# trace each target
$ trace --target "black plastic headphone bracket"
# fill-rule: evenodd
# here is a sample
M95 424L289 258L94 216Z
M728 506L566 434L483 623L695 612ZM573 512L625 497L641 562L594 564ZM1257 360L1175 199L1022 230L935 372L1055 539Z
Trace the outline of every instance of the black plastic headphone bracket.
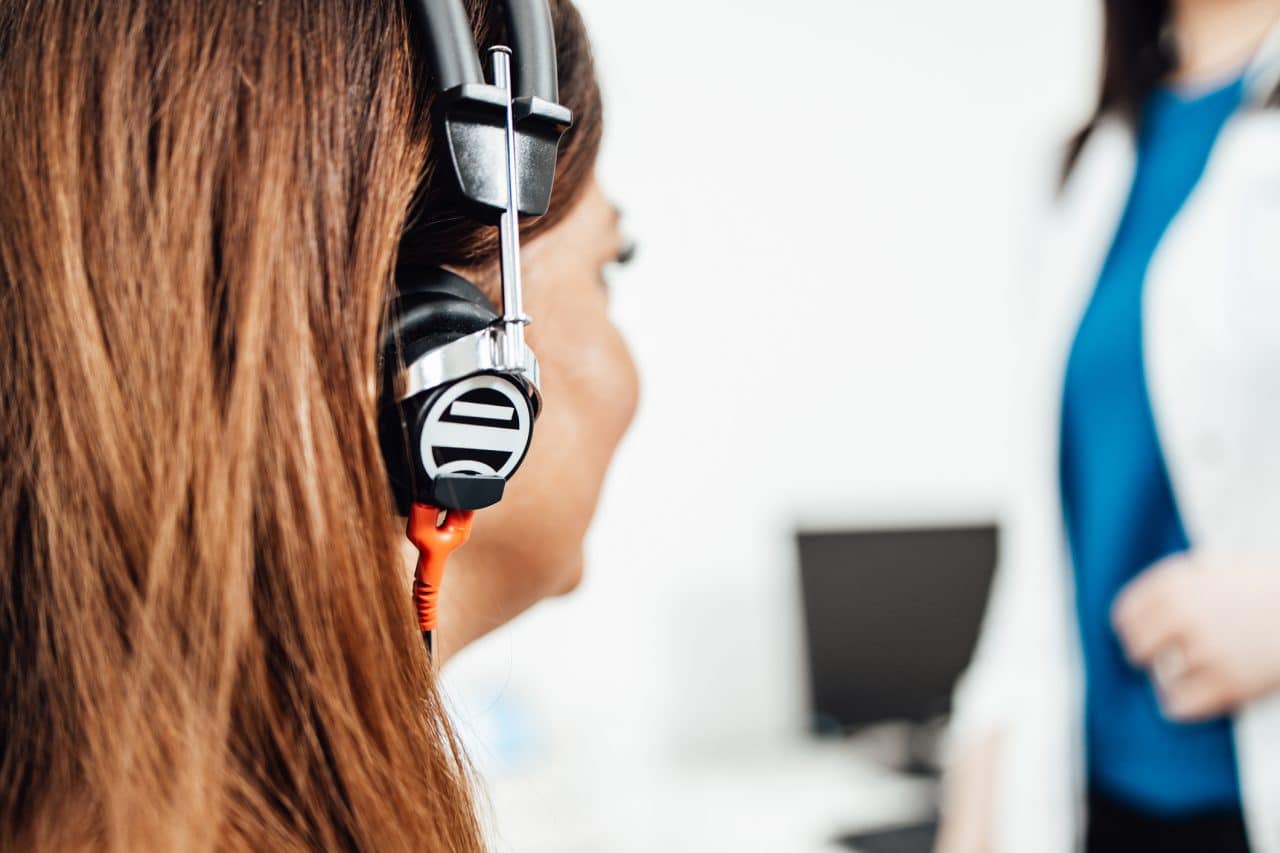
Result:
M502 89L488 84L463 84L441 94L443 122L451 161L461 193L475 216L486 222L496 222L507 206L507 169L505 155L506 96ZM525 216L539 216L547 213L552 192L559 142L572 123L571 112L565 107L534 96L514 100L512 106L521 176L519 187L519 212Z
M504 0L509 34L517 67L511 93L486 83L467 12L461 0L409 0L409 9L428 44L453 169L462 195L472 213L482 222L494 221L506 207L507 182L504 133L506 108L511 105L520 175L518 209L520 215L537 216L548 212L560 138L572 123L571 111L559 103L558 68L553 22L548 0Z
M506 123L507 95L501 88L487 84L466 83L441 93L441 115L451 161L461 194L472 209L473 215L485 222L496 223L507 207Z
M568 108L535 96L526 96L515 99L512 104L521 177L519 185L519 212L526 216L542 216L549 209L560 139L572 124L572 115Z

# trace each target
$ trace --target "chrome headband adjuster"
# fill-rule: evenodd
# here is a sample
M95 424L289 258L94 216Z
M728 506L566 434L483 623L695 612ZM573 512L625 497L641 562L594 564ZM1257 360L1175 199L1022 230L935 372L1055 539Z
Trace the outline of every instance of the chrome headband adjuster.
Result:
M396 378L395 391L397 401L402 402L418 394L480 373L509 373L524 379L536 412L541 406L539 363L536 356L521 336L510 334L511 323L502 322L456 340L444 346L426 353L407 366Z

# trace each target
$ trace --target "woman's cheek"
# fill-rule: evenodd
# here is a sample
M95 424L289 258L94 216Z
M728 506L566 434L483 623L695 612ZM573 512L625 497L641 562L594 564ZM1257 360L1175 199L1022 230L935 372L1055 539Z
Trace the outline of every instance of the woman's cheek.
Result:
M510 486L521 515L511 518L513 527L523 529L528 541L540 543L536 551L526 554L526 568L542 577L547 595L565 595L581 585L585 569L582 543L596 510L604 479L616 448L636 409L638 394L638 375L634 362L618 332L606 322L597 327L600 334L579 340L579 350L571 362L552 364L554 380L549 378L545 412L535 429L534 447L524 468Z
M641 384L638 366L625 339L611 323L610 328L614 330L619 366L619 381L620 397L618 409L620 427L619 441L635 417L639 404Z
M576 389L581 396L580 406L591 443L598 451L599 480L603 478L618 443L633 419L638 406L640 381L637 366L626 342L618 329L606 318L602 318L589 353L581 362Z
M637 405L639 381L637 367L622 336L600 305L585 297L572 305L539 305L543 321L531 327L530 343L542 362L543 410L537 421L529 454L498 505L484 511L476 526L472 547L485 553L497 574L518 573L520 578L509 578L535 599L569 593L581 584L584 573L583 542L598 503L600 489L618 443L632 419Z

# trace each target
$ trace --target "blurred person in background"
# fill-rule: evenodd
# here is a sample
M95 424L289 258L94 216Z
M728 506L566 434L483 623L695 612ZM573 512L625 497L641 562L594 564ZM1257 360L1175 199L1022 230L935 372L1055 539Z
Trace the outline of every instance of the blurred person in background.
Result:
M1280 0L1111 0L1105 3L1104 69L1097 112L1070 148L1027 324L1024 442L1003 554L979 648L958 693L940 849L944 853L991 851L1241 851L1280 852L1280 448L1280 28Z
M172 3L168 0L0 0L0 627L0 850L286 850L477 851L485 849L474 808L470 773L451 730L410 604L409 583L376 430L379 337L398 255L464 272L496 301L498 237L459 211L430 116L433 97L403 0ZM562 100L577 121L562 141L551 212L526 226L525 306L538 318L527 337L542 359L544 412L530 456L500 506L479 515L470 547L457 554L441 603L438 659L545 597L571 589L582 570L582 542L608 462L636 404L636 371L607 314L603 271L622 251L617 215L593 177L602 126L600 100L584 25L569 0L552 0ZM467 7L480 46L506 40L499 4L472 0Z

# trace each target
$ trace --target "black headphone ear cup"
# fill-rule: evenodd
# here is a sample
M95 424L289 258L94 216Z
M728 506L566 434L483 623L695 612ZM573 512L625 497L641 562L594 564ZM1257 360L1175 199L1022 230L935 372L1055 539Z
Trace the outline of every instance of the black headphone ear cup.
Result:
M429 486L417 463L417 450L431 401L439 392L423 394L402 402L389 402L380 408L378 418L379 438L393 498L398 514L407 518L412 504L416 502L426 503Z
M382 410L379 427L393 495L402 515L407 513L412 502L457 509L479 509L497 502L503 495L506 482L522 464L532 441L535 417L533 403L525 387L504 373L479 373L418 395Z
M394 499L401 514L406 514L412 502L430 502L430 485L418 461L422 432L429 412L443 389L433 389L404 401L395 400L394 379L403 367L431 351L490 326L500 318L493 306L479 289L461 277L437 268L410 268L397 271L397 292L390 306L380 353L382 388L378 420L379 437Z

